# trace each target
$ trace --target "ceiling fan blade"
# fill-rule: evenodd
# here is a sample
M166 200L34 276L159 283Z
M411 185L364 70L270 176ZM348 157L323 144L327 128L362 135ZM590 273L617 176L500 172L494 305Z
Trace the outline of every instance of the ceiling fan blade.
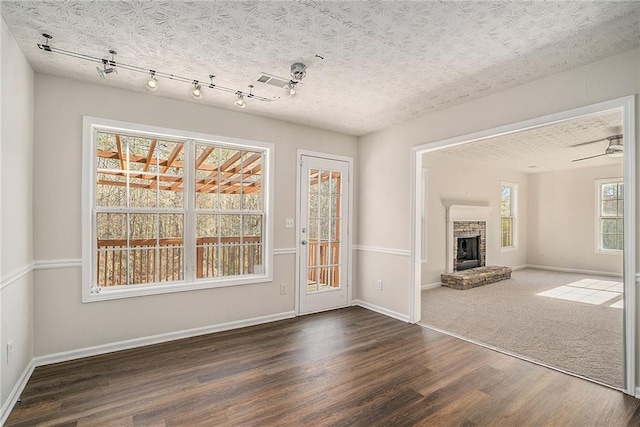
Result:
M585 160L599 157L607 155L607 153L603 153L603 154L596 155L572 160L572 162L576 162Z
M585 142L579 143L577 144L571 145L568 147L577 147L591 144L607 140L607 138L603 138L601 139Z

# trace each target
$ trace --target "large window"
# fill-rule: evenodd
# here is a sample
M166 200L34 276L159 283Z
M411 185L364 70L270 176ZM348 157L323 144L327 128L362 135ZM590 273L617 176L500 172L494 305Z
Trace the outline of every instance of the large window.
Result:
M515 233L516 217L517 185L510 183L501 183L500 193L501 239L501 249L515 249L516 245L516 237Z
M598 243L597 250L600 252L613 252L617 253L623 250L623 182L622 178L615 178L617 179L596 180L598 223Z
M227 141L209 136L133 125L85 117L86 182L85 204L89 221L84 231L84 300L89 301L183 290L251 283L270 280L269 212L269 171L270 145L245 141Z

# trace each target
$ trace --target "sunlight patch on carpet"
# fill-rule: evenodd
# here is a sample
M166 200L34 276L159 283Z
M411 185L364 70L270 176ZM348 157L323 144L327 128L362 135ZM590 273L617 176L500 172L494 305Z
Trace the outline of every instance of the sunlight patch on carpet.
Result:
M623 309L624 305L624 301L622 300L620 300L610 305L609 307Z
M583 279L571 283L538 293L536 295L597 305L602 304L614 298L621 296L623 291L623 284L620 282L591 279ZM622 308L622 300L610 305L610 307L617 308Z

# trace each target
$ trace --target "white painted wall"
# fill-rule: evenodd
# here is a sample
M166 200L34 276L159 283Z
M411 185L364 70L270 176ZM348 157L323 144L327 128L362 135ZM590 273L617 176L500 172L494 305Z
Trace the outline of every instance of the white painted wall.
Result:
M617 255L596 253L596 234L594 225L597 221L595 183L595 179L612 178L622 178L623 168L621 164L614 166L607 166L531 174L529 178L529 238L528 243L529 253L528 264L542 266L616 273L622 273L623 261L621 252Z
M423 154L423 167L428 170L427 214L426 229L427 256L426 263L422 263L422 284L426 285L440 282L440 274L447 271L446 240L446 207L453 205L467 205L488 206L490 210L490 218L487 222L486 265L504 265L513 267L527 264L528 196L528 179L527 174L504 168L490 166L436 152ZM518 185L516 229L518 244L514 250L500 251L500 184L504 181ZM461 173L468 170L468 174Z
M81 174L82 115L86 115L143 124L275 143L275 199L274 248L279 249L295 247L295 229L285 229L285 218L295 218L296 152L298 148L353 157L357 155L357 138L338 133L251 115L243 111L232 111L163 98L154 94L138 93L36 73L35 84L34 228L35 238L35 257L38 261L79 260L81 256ZM35 274L35 354L39 356L180 331L294 311L295 255L287 254L274 256L274 282L81 304L81 276L79 267L38 269ZM287 295L279 295L280 283L287 283Z
M359 183L359 244L372 247L411 250L411 147L481 131L640 92L640 49L635 49L606 59L459 105L359 138ZM358 258L360 279L357 290L358 299L405 315L409 314L412 270L409 257L404 257L399 261L397 255L359 251ZM395 278L381 291L375 291L375 277L391 276ZM636 105L636 115L640 112Z
M0 284L1 317L0 400L4 417L9 396L33 358L33 279L31 270L33 263L32 203L33 116L34 74L8 29L5 22L1 20L0 27L1 61L0 74L1 88L0 185ZM6 347L8 341L13 341L13 354L8 362Z

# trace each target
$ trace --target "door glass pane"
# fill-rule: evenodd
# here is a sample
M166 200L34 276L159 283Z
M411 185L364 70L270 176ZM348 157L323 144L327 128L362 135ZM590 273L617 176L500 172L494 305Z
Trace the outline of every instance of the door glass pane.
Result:
M314 293L340 288L339 274L340 270L340 252L339 233L341 217L340 208L341 198L339 194L341 187L341 173L336 171L312 169L309 172L309 203L308 207L309 219L309 243L307 247L308 254L308 274L307 293Z

